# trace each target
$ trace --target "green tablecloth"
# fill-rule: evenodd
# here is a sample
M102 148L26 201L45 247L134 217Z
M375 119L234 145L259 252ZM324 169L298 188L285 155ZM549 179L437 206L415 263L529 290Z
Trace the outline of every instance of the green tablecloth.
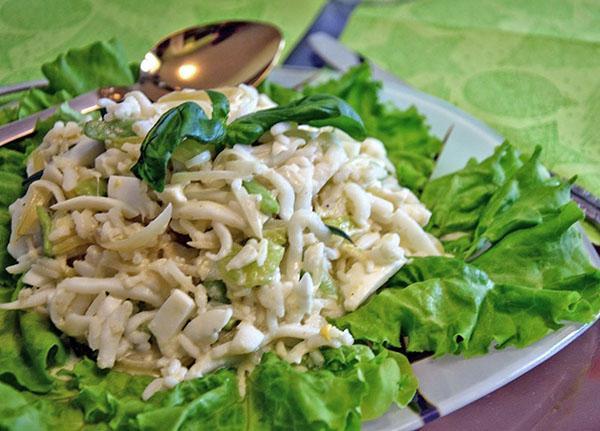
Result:
M139 60L154 42L171 32L188 26L228 19L257 19L277 24L283 31L287 41L286 50L290 49L309 26L326 0L305 0L299 1L277 0L0 0L0 84L41 77L39 66L67 49L81 46L94 41L116 37L122 41L131 60Z
M532 151L535 145L543 146L543 161L553 170L566 178L578 173L578 182L596 195L600 195L600 2L579 0L422 0L411 2L377 1L366 2L358 7L343 35L343 41L418 88L450 101L488 123L524 151Z

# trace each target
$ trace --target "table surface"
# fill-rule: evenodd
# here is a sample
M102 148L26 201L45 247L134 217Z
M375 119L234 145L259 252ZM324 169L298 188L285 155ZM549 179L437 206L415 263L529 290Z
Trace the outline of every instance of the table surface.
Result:
M514 381L483 398L447 416L441 418L424 427L423 431L451 431L455 430L468 431L494 430L517 431L600 431L600 320L582 335L561 351L551 358Z

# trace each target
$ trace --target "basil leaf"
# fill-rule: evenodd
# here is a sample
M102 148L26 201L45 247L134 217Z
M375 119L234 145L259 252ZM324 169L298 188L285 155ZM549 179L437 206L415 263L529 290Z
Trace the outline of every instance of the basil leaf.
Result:
M175 149L172 154L172 159L177 161L181 163L184 163L191 159L195 156L205 151L210 151L208 152L214 153L215 147L213 144L209 144L197 142L197 141L188 139Z
M214 144L217 154L222 148L222 143L231 146L237 143L252 144L274 124L284 121L293 121L318 127L331 126L339 128L358 140L365 137L364 127L360 118L349 105L337 97L325 95L317 95L309 96L286 105L253 113L239 118L227 126L226 119L229 112L229 104L225 95L214 91L207 91L213 105L213 119L208 119L205 112L194 102L186 102L166 112L149 132L142 144L140 157L131 170L139 178L145 181L155 190L160 192L164 190L168 163L177 147L187 140L192 140L205 144Z
M306 95L301 92L283 86L275 83L268 80L264 80L259 86L258 89L259 93L267 95L272 100L279 105L283 105L302 98L302 97Z
M365 131L363 123L359 116L348 104L338 97L321 94L315 94L292 102L286 105L255 112L239 118L232 122L227 129L226 143L230 146L237 144L252 144L257 140L274 125L280 122L290 121L309 125L317 127L332 126L340 129L356 139L364 139Z
M219 143L225 135L225 127L222 121L216 120L209 120L205 113L200 106L192 102L186 102L171 109L164 114L148 133L142 144L140 157L131 170L137 177L145 181L155 190L160 192L164 190L165 181L168 163L174 150L184 141L190 139L203 143ZM223 112L220 108L217 112Z
M224 122L226 121L230 110L229 102L226 96L222 93L211 90L206 90L207 93L212 103L212 120L218 120Z

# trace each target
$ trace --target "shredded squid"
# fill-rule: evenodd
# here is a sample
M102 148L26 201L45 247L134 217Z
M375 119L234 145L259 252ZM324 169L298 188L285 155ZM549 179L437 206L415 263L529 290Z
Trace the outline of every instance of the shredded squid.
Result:
M147 399L162 390L225 366L236 366L244 376L267 350L294 364L310 358L310 353L324 346L337 347L354 343L351 334L329 325L327 318L339 316L358 307L412 256L441 254L440 243L422 230L429 218L429 211L407 190L399 185L381 142L369 137L361 143L338 130L283 122L272 127L255 146L236 145L213 157L205 150L180 163L172 163L164 192L156 193L132 175L130 168L140 154L140 140L167 109L191 99L212 114L205 91L174 92L153 104L139 91L127 95L121 103L102 101L107 111L103 121L130 120L136 136L122 138L119 145L94 141L83 135L82 125L57 123L30 159L28 172L44 169L43 178L31 184L29 192L10 206L13 228L8 249L18 263L9 270L22 275L26 286L14 302L0 305L0 309L34 309L47 312L56 327L98 352L98 366L104 368L135 363L156 377L142 395ZM245 114L273 106L273 102L244 85L221 90L232 104L228 121Z

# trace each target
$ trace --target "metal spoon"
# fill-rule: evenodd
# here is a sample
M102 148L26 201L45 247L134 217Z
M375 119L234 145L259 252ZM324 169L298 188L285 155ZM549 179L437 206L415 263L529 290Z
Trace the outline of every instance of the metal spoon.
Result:
M128 91L141 90L153 101L168 92L185 88L205 89L244 83L256 86L262 81L278 60L284 44L281 32L274 26L264 23L244 21L229 21L198 27L192 27L175 33L159 41L153 49L147 53L141 63L138 83L128 87L115 87L103 88L85 93L68 102L72 108L83 113L90 112L99 108L99 98L109 98L116 101L121 100ZM7 125L0 127L0 146L29 135L34 132L37 121L50 117L57 109L53 107Z

